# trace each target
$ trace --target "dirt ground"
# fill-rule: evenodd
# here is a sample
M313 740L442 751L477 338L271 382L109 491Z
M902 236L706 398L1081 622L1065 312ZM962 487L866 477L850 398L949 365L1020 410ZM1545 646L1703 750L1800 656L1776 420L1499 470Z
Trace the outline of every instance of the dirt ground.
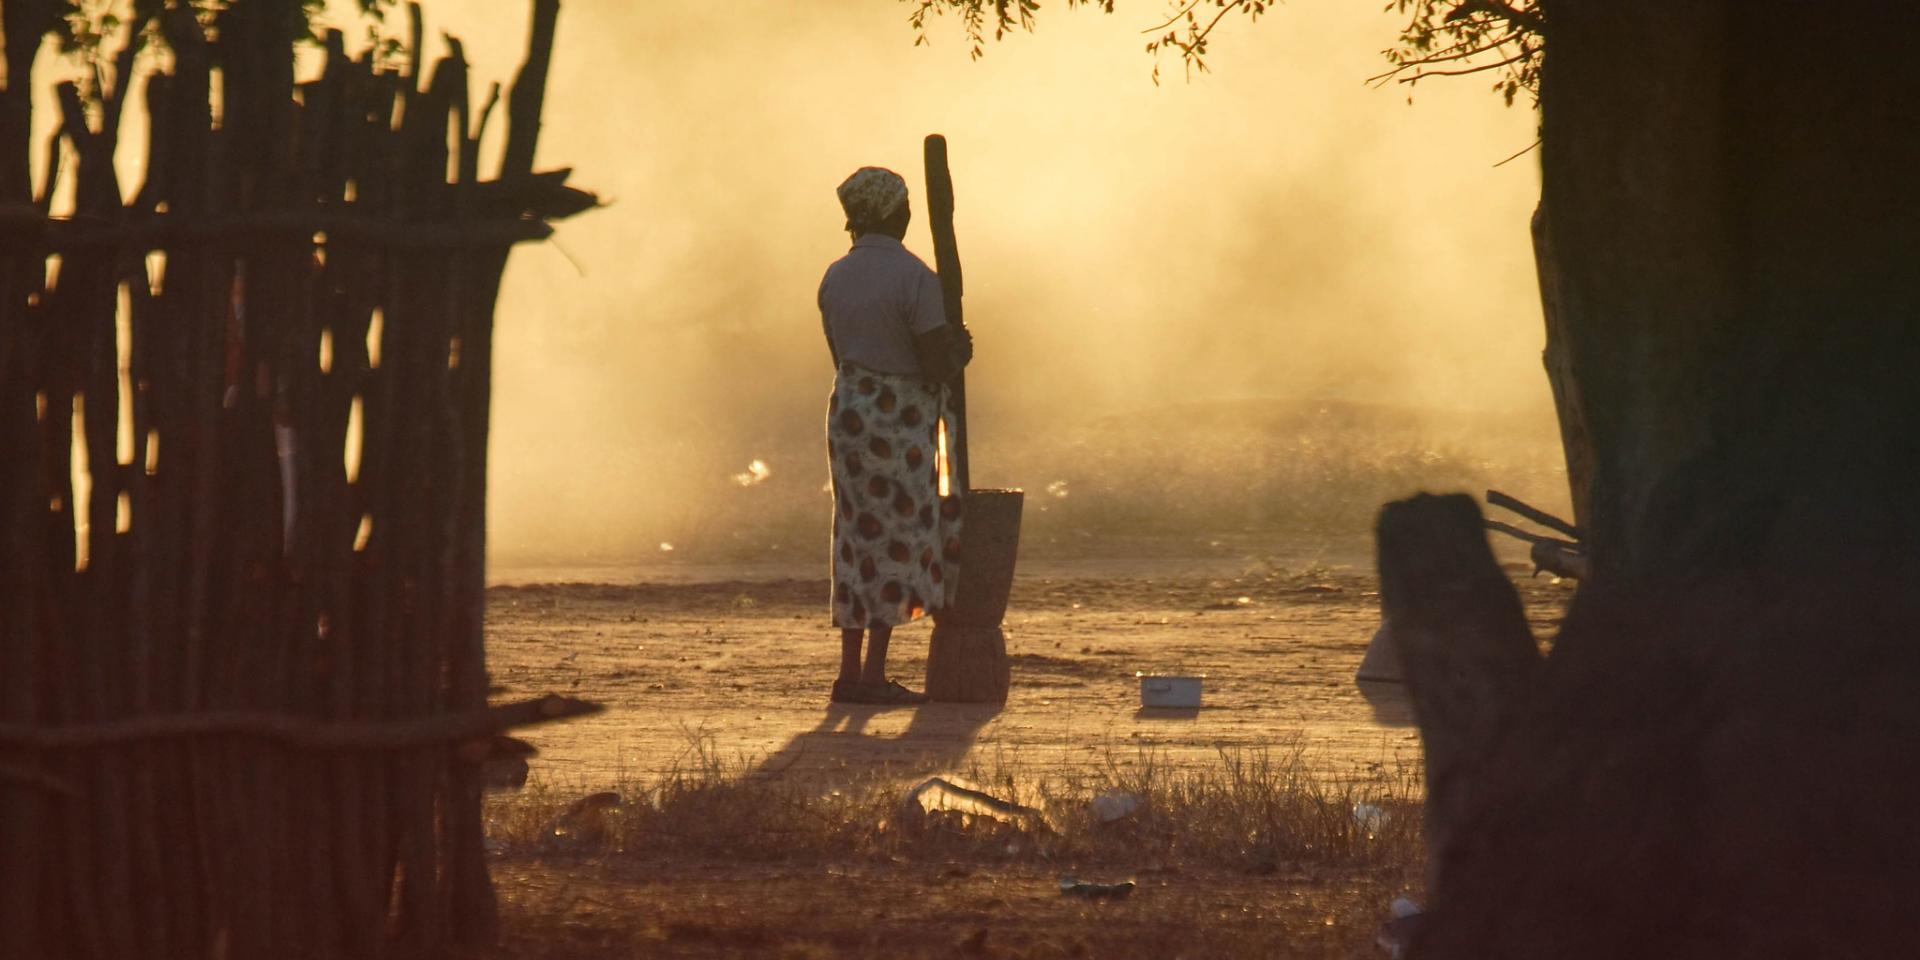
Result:
M1375 930L1388 889L1369 875L1259 876L1221 871L1179 871L1140 875L1137 894L1115 901L1061 897L1054 872L1034 865L983 866L939 863L860 863L800 866L728 863L512 862L494 866L502 894L507 955L561 960L638 957L878 958L883 957L1025 958L1376 957Z
M1014 675L1005 706L934 704L911 711L830 706L827 693L838 664L838 635L828 626L823 580L705 576L759 572L715 567L662 571L624 583L610 582L621 571L567 571L599 582L500 584L489 591L488 650L493 681L507 697L556 691L606 703L605 714L526 733L540 751L532 775L554 786L585 791L658 774L684 760L695 737L768 775L831 776L833 771L883 771L904 779L967 767L1063 769L1094 766L1151 752L1160 763L1212 763L1220 750L1298 742L1328 777L1366 777L1382 763L1419 763L1418 738L1399 686L1354 683L1354 672L1378 623L1378 587L1368 566L1314 562L1291 568L1228 559L1161 563L1096 559L1035 564L1016 579L1005 625ZM1203 709L1183 716L1139 709L1138 671L1205 674ZM1539 634L1551 634L1571 587L1509 563ZM928 622L896 630L890 671L916 688L924 675Z
M935 704L915 709L845 708L826 702L838 655L820 580L775 566L504 572L489 593L489 655L501 698L560 691L606 703L605 714L525 733L539 749L532 778L563 796L647 781L689 761L696 742L752 775L831 785L876 776L908 784L926 776L975 769L1047 776L1125 764L1217 765L1222 751L1300 746L1315 774L1333 782L1378 780L1386 770L1417 770L1420 746L1403 693L1397 685L1357 685L1352 676L1378 623L1377 584L1364 557L1284 563L1203 556L1173 562L1091 558L1026 564L1016 582L1006 625L1013 666L1013 690L1005 706ZM551 858L507 854L494 864L506 918L506 948L512 957L1244 956L1380 956L1373 933L1404 876L1289 868L1268 876L1196 865L1138 867L1139 893L1120 903L1091 902L1059 896L1057 865L850 860L840 863L747 862L713 858ZM1140 709L1136 670L1205 673L1204 708L1171 717ZM1539 636L1551 635L1572 589L1515 563L1509 564ZM916 687L924 673L925 623L896 631L892 672Z

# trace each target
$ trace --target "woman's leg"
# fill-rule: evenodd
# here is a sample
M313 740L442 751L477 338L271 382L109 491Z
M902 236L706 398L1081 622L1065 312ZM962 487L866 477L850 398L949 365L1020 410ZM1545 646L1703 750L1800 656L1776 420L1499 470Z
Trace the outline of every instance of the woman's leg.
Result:
M869 624L868 634L869 638L867 655L861 681L870 684L883 684L887 681L886 670L886 661L892 626L875 621Z
M838 683L851 684L858 682L861 678L861 651L863 631L856 629L842 629L842 659L838 679Z

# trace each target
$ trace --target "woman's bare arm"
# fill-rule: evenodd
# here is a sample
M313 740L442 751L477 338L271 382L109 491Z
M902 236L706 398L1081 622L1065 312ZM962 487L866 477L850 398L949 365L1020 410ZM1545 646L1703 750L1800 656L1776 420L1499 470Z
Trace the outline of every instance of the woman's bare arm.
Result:
M914 340L915 351L921 367L922 375L931 380L945 382L957 374L970 362L973 352L971 332L962 326L957 333L952 325L943 325L929 332L915 335Z

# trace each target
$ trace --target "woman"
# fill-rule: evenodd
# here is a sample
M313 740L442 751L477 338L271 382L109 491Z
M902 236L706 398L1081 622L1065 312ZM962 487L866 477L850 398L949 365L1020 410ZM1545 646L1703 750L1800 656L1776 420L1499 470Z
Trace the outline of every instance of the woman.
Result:
M901 244L910 219L905 180L887 169L863 166L837 188L853 248L827 269L818 298L828 345L837 373L826 422L834 499L832 590L833 621L842 631L842 662L831 693L834 702L901 704L924 703L925 696L886 677L886 658L892 627L947 605L958 578L960 506L958 496L944 495L944 423L948 382L972 357L971 336L948 325L936 275Z

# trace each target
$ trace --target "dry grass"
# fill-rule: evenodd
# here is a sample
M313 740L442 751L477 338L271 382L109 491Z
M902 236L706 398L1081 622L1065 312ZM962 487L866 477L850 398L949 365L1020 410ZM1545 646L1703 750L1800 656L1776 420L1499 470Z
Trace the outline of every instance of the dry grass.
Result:
M910 784L876 779L834 783L752 774L753 763L725 757L706 736L690 732L688 748L667 773L650 782L624 782L614 791L620 800L595 812L570 811L584 793L534 781L524 792L489 800L489 838L507 853L647 857L698 856L753 862L819 861L854 857L1045 863L1143 868L1199 864L1255 872L1320 868L1415 871L1423 856L1417 770L1403 762L1386 764L1376 779L1359 783L1329 783L1310 774L1301 746L1221 753L1216 764L1200 768L1166 765L1149 749L1126 758L1113 751L1099 772L1033 776L1008 764L978 765L948 779L1037 812L1033 816L1008 815L977 809L937 809L924 817L902 803ZM1096 815L1090 801L1103 794L1122 794L1137 804L1130 813L1108 822Z
M590 957L999 958L1254 956L1349 958L1379 956L1373 938L1393 896L1420 887L1423 859L1416 770L1399 763L1366 784L1330 784L1311 776L1300 747L1224 754L1203 768L1168 766L1151 753L1117 754L1097 774L1023 775L1004 763L949 778L1037 811L1005 817L944 808L925 815L902 813L907 784L878 780L836 784L750 774L752 763L724 759L708 738L692 734L681 764L652 782L626 782L601 816L571 814L583 792L535 784L521 794L491 799L489 833L508 927L498 955L519 960L583 960ZM1064 874L1104 881L1136 879L1139 892L1119 902L1061 896L1055 881ZM1089 802L1116 790L1140 801L1129 815L1103 823Z

